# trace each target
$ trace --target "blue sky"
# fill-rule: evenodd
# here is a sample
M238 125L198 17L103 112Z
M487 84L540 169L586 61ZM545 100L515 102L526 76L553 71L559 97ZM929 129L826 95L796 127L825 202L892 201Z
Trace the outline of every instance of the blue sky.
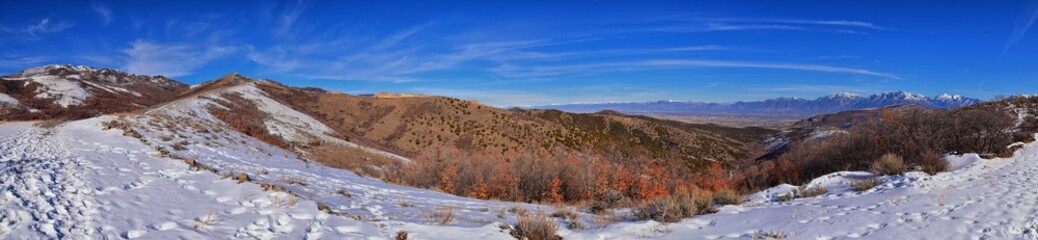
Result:
M816 97L842 91L866 94L899 89L931 95L947 92L986 99L999 94L1038 94L1038 32L1033 31L1038 13L1038 0L1006 1L877 1L743 1L605 2L514 1L510 3L467 2L311 1L264 2L260 1L68 1L0 1L0 72L11 73L26 67L55 63L81 64L152 75L161 74L192 84L210 80L231 72L280 81L293 86L313 86L350 93L405 92L452 96L501 106L580 102L673 100L720 101L754 100L784 96Z

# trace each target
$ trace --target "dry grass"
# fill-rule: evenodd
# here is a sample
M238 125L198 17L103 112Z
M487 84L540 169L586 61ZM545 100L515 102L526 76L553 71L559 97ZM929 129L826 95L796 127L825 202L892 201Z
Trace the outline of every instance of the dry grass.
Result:
M650 219L661 222L677 222L684 218L687 218L695 215L715 212L713 206L714 202L714 198L709 192L694 189L690 191L678 191L669 197L652 200L647 204L635 210L635 218L643 220Z
M883 181L877 178L870 178L868 179L852 181L851 185L855 191L865 191L873 188L883 183Z
M529 214L529 209L519 206L513 206L507 209L508 213L510 213L517 216L525 216Z
M562 238L558 236L557 237L558 225L554 219L544 216L541 214L531 214L519 217L516 229L512 233L517 239L538 240L557 240Z
M721 189L713 194L714 196L714 203L722 205L733 205L740 204L745 202L745 198L741 195L733 190L729 189Z
M236 178L239 184L242 183L248 182L251 180L249 176L245 173L240 173Z
M570 208L561 208L557 210L550 216L557 218L559 218L565 220L579 220L579 215L574 209Z
M202 229L209 225L210 223L216 219L216 215L214 211L209 211L207 215L196 219L196 223L192 227L197 230Z
M286 197L282 197L282 194L274 194L271 200L273 206L280 207L294 207L298 202L298 198L290 194Z
M433 212L429 214L429 218L435 223L441 225L445 225L449 224L454 221L455 217L455 209L452 207L436 207Z
M305 179L297 177L283 177L278 180L284 183L291 184L293 184L303 186L307 186L308 184Z
M872 164L870 172L881 175L898 175L902 174L908 170L908 167L900 156L892 153L887 153L881 157L876 161Z
M398 240L407 240L408 238L408 232L404 230L401 230L397 232L395 238L393 239Z
M786 238L786 234L780 231L774 230L769 230L767 231L761 230L755 232L751 235L751 239L756 240L777 239L784 239Z
M415 206L414 203L406 199L400 199L399 198L398 203L401 207L413 207Z
M784 202L799 198L805 198L817 196L822 195L828 192L828 188L821 186L810 187L802 186L792 190L792 191L784 195L779 196L777 200Z
M932 150L924 152L921 156L919 164L923 171L931 175L934 175L940 172L948 171L949 166L949 162L942 156L938 153Z

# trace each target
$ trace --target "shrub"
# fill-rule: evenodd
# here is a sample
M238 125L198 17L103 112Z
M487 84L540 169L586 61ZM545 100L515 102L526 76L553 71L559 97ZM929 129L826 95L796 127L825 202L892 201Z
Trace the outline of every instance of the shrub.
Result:
M395 240L407 240L408 238L408 232L404 230L401 230L396 233Z
M722 205L731 205L740 204L745 201L744 197L738 193L733 190L725 188L726 189L721 189L714 193L714 203Z
M236 178L236 179L238 182L239 183L243 183L248 182L251 180L249 176L245 173L240 173Z
M592 202L590 207L590 211L595 214L599 214L604 212L608 209L616 208L622 205L627 204L631 201L629 198L618 191L614 190L608 190L602 194L599 198Z
M519 217L517 226L515 231L513 231L513 235L518 239L539 240L558 240L562 238L557 235L558 226L554 219L538 214L531 214Z
M445 225L450 223L454 220L455 216L455 212L453 207L436 207L430 215L431 220L436 223L441 225Z
M529 209L519 206L513 206L507 209L508 214L509 213L519 216L525 216L529 214Z
M855 191L865 191L871 189L880 184L882 184L882 180L881 180L877 178L870 178L868 179L852 181L851 185Z
M797 188L793 189L788 193L778 197L778 200L784 202L799 198L804 198L817 196L822 195L828 192L827 188L823 186L819 186L811 187L802 186Z
M692 191L679 191L669 197L652 200L647 204L635 210L635 217L642 220L652 219L661 222L677 222L684 218L687 218L696 215L714 212L713 206L714 202L713 197L707 192L696 189Z
M904 161L901 157L895 154L891 153L887 153L878 160L873 163L870 171L875 174L886 175L898 175L902 174L907 171L907 166Z
M300 177L283 177L278 180L284 183L291 184L293 184L302 186L306 186L308 185L305 179L304 179Z
M560 218L566 220L579 220L579 214L574 210L570 208L561 208L554 212L551 216L556 218Z
M940 172L948 171L949 166L949 162L938 153L932 150L930 151L926 151L921 155L920 162L920 166L923 171L931 175L934 175Z
M751 236L751 239L755 240L776 239L784 239L786 238L786 234L780 231L770 230L772 231L758 231L754 232Z

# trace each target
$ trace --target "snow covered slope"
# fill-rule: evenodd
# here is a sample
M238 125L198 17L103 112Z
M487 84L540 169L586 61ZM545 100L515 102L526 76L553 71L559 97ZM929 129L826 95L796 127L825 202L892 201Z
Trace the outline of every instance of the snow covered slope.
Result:
M718 213L700 216L669 225L642 222L614 224L599 232L577 235L576 238L623 239L630 233L636 233L660 239L747 239L767 236L768 233L784 235L788 239L1013 239L1038 239L1038 192L1034 189L1038 184L1038 143L1028 143L1011 158L986 160L974 154L949 157L953 167L953 171L941 173L932 177L920 172L912 172L903 176L883 178L884 184L861 193L851 190L849 183L854 180L872 177L868 172L840 172L821 177L807 184L811 186L826 186L830 192L822 196L779 202L774 197L787 193L792 186L779 186L751 196L751 202L740 206L724 206Z
M0 125L0 189L4 189L0 197L0 239L109 239L132 238L157 239L213 239L229 237L267 239L277 238L310 239L321 237L332 239L361 239L383 235L373 224L317 211L314 202L302 199L293 203L289 194L278 192L265 192L258 185L244 184L209 173L190 170L186 164L163 157L136 139L125 137L118 131L101 131L100 119L89 119L52 128L42 128L26 123Z
M514 206L551 214L553 207L471 199L424 190L392 185L343 170L325 167L212 122L168 120L160 115L125 115L121 120L111 115L49 127L25 123L0 124L0 239L89 239L94 238L197 239L389 239L399 231L407 231L413 239L512 239L499 225L515 225ZM779 186L752 196L753 201L739 206L722 206L717 214L698 216L672 225L648 221L621 222L603 226L592 223L591 216L583 213L580 220L591 229L560 229L559 234L567 239L746 239L772 232L793 239L1038 239L1038 192L1031 189L1038 184L1038 143L1024 144L1013 158L985 160L973 154L951 157L953 170L930 177L917 171L900 177L884 177L884 184L864 192L851 191L848 182L872 176L862 172L838 172L817 179L809 184L826 186L831 192L821 196L782 202L775 199L793 186ZM453 209L458 217L444 225L437 224L431 215L435 209ZM214 171L197 171L188 164L189 160ZM115 121L136 123L107 130ZM248 181L241 183L232 177L247 173ZM263 191L275 185L286 191Z

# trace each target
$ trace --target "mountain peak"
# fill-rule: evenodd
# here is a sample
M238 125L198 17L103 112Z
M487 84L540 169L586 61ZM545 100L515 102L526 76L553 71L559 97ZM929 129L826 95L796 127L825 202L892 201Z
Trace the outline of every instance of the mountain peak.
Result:
M945 93L943 93L936 97L937 100L960 100L964 98L960 95L952 95Z
M822 97L825 99L853 99L862 98L863 96L858 94L847 92L841 92L839 93L833 94Z
M916 101L920 100L924 100L927 98L923 95L900 90L896 91L876 94L871 96L873 98L890 99L909 100Z

